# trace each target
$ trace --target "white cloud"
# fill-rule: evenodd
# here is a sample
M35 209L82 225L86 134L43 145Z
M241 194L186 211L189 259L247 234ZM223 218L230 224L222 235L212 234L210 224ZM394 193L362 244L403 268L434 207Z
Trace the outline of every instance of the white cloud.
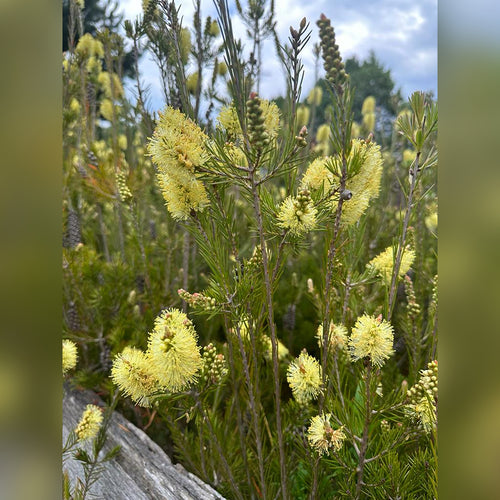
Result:
M314 67L313 44L319 42L316 21L322 12L332 19L343 59L356 55L362 61L372 49L383 65L391 71L397 87L401 87L404 95L419 89L437 91L437 0L362 0L355 2L348 0L275 0L275 8L278 34L282 43L288 43L289 26L297 28L302 18L307 17L312 31L312 38L301 55L305 70L303 96L307 95L314 84ZM260 92L263 97L270 98L285 94L286 76L276 54L273 39L263 41L263 58L261 87ZM153 109L160 109L164 100L161 90L159 72L145 56L141 62L141 78L151 86L151 104ZM133 18L142 12L142 2L138 0L122 0L121 4L127 18ZM232 20L235 34L246 44L246 55L250 50L250 44L247 39L245 26L235 11ZM192 0L180 2L184 26L192 26L194 7ZM212 0L201 0L202 16L217 16ZM323 74L322 64L320 60L320 78ZM243 7L248 2L242 0ZM229 1L230 8L235 4Z

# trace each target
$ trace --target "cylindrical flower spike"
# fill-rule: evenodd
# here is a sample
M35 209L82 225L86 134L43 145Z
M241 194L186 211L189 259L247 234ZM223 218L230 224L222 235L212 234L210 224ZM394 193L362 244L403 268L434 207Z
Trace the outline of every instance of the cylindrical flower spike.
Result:
M76 428L75 429L75 433L79 441L90 440L97 436L102 422L103 418L101 410L97 405L89 404L84 411L80 420Z
M67 372L72 369L76 366L78 357L76 344L72 341L65 338L62 342L62 368L63 376Z

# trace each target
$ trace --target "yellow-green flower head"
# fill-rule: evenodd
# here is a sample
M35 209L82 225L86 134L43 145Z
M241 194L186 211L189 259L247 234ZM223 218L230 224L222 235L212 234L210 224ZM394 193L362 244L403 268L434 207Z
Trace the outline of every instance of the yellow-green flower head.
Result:
M87 405L77 426L75 429L75 433L79 441L90 440L97 436L102 422L103 418L101 410L98 406L91 404Z
M425 218L425 224L427 228L431 233L436 234L437 229L438 225L438 214L437 212L433 212Z
M333 322L330 322L329 330L328 345L328 350L333 353L338 350L347 348L348 340L348 333L347 329L344 325L340 324L335 325ZM324 325L320 324L317 330L316 337L318 341L318 344L321 348L323 345L323 326Z
M360 171L346 182L346 189L352 193L352 198L344 203L342 207L342 217L341 222L345 225L351 225L358 221L368 207L370 201L378 196L380 187L380 183L383 167L383 163L380 146L373 142L368 143L362 140L354 139L348 161L353 159L354 155L358 155L362 158ZM332 208L336 209L337 203L335 202Z
M262 339L265 347L264 355L268 360L272 360L272 340L268 335L264 335ZM278 339L278 360L282 361L289 355L289 351L285 345Z
M376 116L374 112L368 112L363 115L363 122L362 120L363 125L367 131L372 132L374 131L375 127Z
M372 363L380 368L393 353L393 343L394 337L393 328L390 323L380 317L376 317L365 314L358 318L352 332L349 342L349 347L352 361L354 362L365 357L369 357Z
M154 329L150 334L147 355L148 360L151 365L151 369L161 386L172 392L178 392L183 390L192 382L196 380L198 371L202 368L202 360L197 342L197 335L192 323L185 314L176 309L164 310L156 319Z
M345 225L351 225L358 221L366 210L371 200L378 196L383 162L379 146L372 142L368 143L363 140L354 139L347 163L352 163L355 157L359 159L360 165L359 171L346 181L346 189L352 193L352 197L343 203L341 223ZM311 189L317 189L322 186L325 193L338 187L339 177L333 174L331 169L340 175L341 169L341 161L339 156L323 158L318 158L311 163L304 174L301 185ZM336 211L338 200L332 199L331 204L332 212Z
M209 32L211 36L216 37L217 37L220 35L220 31L218 23L216 20L213 20L210 26Z
M327 124L323 124L318 127L318 129L316 135L316 141L319 143L328 143L328 142L330 138L330 132L331 134L330 126Z
M111 374L111 378L114 384L117 385L124 395L131 398L136 404L146 407L150 406L151 401L150 398L151 394L158 390L158 383L152 371L146 355L140 350L132 347L127 347L114 359Z
M195 95L198 83L198 72L195 72L191 74L186 78L186 87L188 90L190 94Z
M367 264L367 268L382 278L388 286L391 282L395 260L394 251L394 247L390 246L374 258ZM403 250L399 272L399 278L405 275L409 270L415 258L415 252L408 247Z
M408 163L410 163L414 161L416 157L416 150L406 149L403 151L403 162Z
M183 64L187 64L191 50L192 45L191 42L191 37L190 32L188 28L181 28L180 35L180 41L179 46L180 44L181 59Z
M79 54L83 57L91 57L104 58L104 49L102 43L98 40L94 39L91 34L85 33L79 40L75 49L75 52Z
M106 98L101 101L100 108L100 113L103 117L104 118L109 121L113 121L113 104L111 100Z
M73 97L70 102L70 110L76 114L78 114L80 111L81 110L81 106L78 100L77 99Z
M204 147L207 137L197 125L179 110L167 106L164 111L159 113L159 119L153 135L148 144L148 152L162 173L174 174L188 171L194 173L195 169L205 163L207 157Z
M300 105L297 109L297 125L299 128L303 126L307 126L309 122L310 114L310 108L304 105Z
M359 137L361 134L361 132L359 124L353 121L351 129L351 137L354 138L359 138Z
M148 154L158 166L157 179L168 209L175 219L187 219L191 210L200 211L208 204L208 197L204 185L196 176L196 169L204 164L207 158L204 146L207 137L198 126L181 112L168 106L160 116L156 129L148 144Z
M98 82L100 85L107 98L117 98L123 96L123 89L122 84L119 77L116 73L112 73L112 77L108 71L102 71L98 76ZM111 79L113 84L113 90L111 84Z
M120 149L125 150L127 149L127 139L126 135L122 134L121 133L118 137L118 147L119 145Z
M282 203L278 215L278 225L283 228L290 230L291 233L297 236L311 231L316 225L316 217L317 211L313 204L308 192L301 191L297 197L287 197Z
M86 68L88 73L93 73L100 74L102 71L102 65L100 60L93 56L90 56L87 61Z
M220 61L222 62L219 62L217 67L217 71L220 76L224 76L227 74L228 70L228 68L225 62L224 61Z
M309 105L313 106L319 106L321 103L322 98L323 94L321 87L315 86L311 91L308 96L307 101Z
M364 99L362 106L362 114L370 113L374 113L375 111L376 100L373 96L369 96Z
M326 162L329 158L317 158L312 162L311 162L303 176L301 183L302 188L317 190L323 186L325 191L329 189L333 182L333 176L326 166Z
M260 106L264 120L264 128L268 135L271 139L276 137L279 129L280 113L278 106L273 102L267 101L269 100L260 99ZM224 106L221 110L217 119L218 125L223 128L230 137L235 138L241 138L242 132L238 117L236 110L233 104L230 106Z
M330 422L332 414L328 413L328 414L319 415L312 418L307 433L307 438L311 447L321 455L328 454L330 450L338 451L342 446L346 436L343 431L343 426L338 429L334 430Z
M317 398L321 391L322 378L321 375L321 367L316 359L303 351L298 357L290 363L287 372L287 380L291 388L295 399L299 404L304 405Z
M62 369L63 375L76 366L78 357L77 348L76 344L72 341L65 338L62 342Z
M241 129L236 110L232 105L230 106L223 106L217 118L218 126L224 129L229 137L233 138L237 138L241 133Z
M201 211L207 206L209 202L206 190L202 182L194 176L185 175L179 176L158 173L157 180L168 209L173 218L179 220L184 220L188 218L192 210Z

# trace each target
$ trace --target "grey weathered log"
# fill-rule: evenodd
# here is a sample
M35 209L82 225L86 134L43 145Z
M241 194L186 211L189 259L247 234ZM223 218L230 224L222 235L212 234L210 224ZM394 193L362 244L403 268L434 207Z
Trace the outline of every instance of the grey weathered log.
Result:
M193 474L187 471L179 464L173 464L167 454L142 431L128 421L119 413L114 411L108 429L106 443L102 452L103 455L117 445L121 446L120 452L110 461L105 463L104 468L97 481L91 488L89 498L111 500L225 500L220 494ZM72 390L65 384L63 404L63 442L64 444L70 431L76 427L87 404L96 404L103 407L102 402L96 394L90 391L82 391ZM74 486L77 477L83 478L83 467L78 461L71 457L64 461L63 467ZM81 446L90 451L90 446Z

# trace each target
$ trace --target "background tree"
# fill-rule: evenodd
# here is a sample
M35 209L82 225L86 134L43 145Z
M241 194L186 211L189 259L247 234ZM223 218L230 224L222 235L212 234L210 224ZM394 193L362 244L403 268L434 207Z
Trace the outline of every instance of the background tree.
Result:
M395 85L390 69L385 69L372 50L368 58L361 63L355 56L350 58L346 59L345 64L346 71L350 76L351 86L355 89L353 103L354 119L359 122L362 118L361 111L363 102L366 97L371 96L375 97L377 107L383 108L383 114L395 116L402 101L401 90L394 91ZM316 114L315 123L310 127L314 130L321 124L327 122L326 112L329 99L325 79L319 79L317 85L323 90L322 95L322 99L316 110Z
M361 120L361 110L364 99L369 96L375 97L377 105L382 107L391 114L396 115L398 104L402 99L400 90L394 91L395 83L389 69L385 69L372 50L367 60L360 63L355 56L346 60L345 66L347 72L350 76L351 85L356 89L353 105L356 120Z
M120 32L124 17L123 13L119 10L118 2L115 0L85 0L85 5L82 11L83 33L90 33L94 38L98 30L108 28L111 33L116 33ZM63 52L68 50L68 45L69 31L68 33L69 8L70 0L63 0ZM123 67L123 75L133 79L135 75L133 51L124 52ZM76 32L75 45L78 41L79 36Z

